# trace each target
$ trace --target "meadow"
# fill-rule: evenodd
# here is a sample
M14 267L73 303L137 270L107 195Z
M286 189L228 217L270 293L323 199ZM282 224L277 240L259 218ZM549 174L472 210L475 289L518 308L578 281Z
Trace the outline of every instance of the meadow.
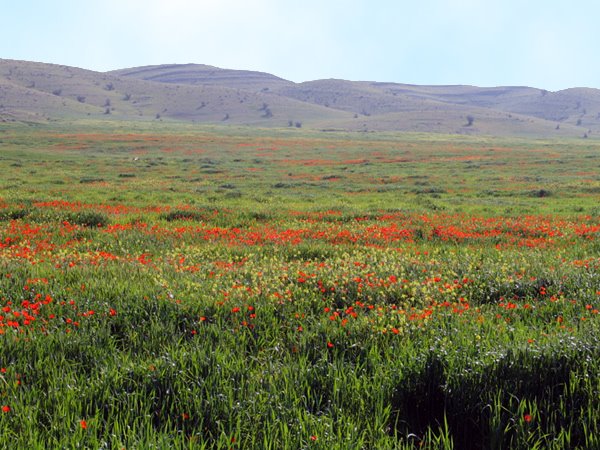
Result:
M3 448L180 449L414 449L598 449L600 445L600 155L595 140L543 140L418 134L317 132L300 129L264 130L171 124L76 124L0 127L0 444Z

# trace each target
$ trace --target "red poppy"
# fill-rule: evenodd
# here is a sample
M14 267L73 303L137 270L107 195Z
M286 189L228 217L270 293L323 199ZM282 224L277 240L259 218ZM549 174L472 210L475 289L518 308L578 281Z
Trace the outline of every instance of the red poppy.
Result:
M82 429L87 429L88 426L86 421L84 420L80 420L80 425Z
M530 414L526 414L523 416L523 420L528 423L532 421L532 416Z
M7 413L11 411L11 410L10 406L6 405L3 405L1 408L3 413Z

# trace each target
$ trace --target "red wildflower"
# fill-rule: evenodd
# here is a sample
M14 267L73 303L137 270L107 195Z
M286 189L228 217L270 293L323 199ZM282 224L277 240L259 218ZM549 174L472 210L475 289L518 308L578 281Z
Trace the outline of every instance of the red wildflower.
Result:
M3 413L7 413L11 411L11 410L10 406L6 405L3 405L1 408Z
M80 420L80 425L82 429L87 429L88 426L86 421L84 420Z
M523 420L528 423L532 421L532 416L530 414L526 414L523 416Z

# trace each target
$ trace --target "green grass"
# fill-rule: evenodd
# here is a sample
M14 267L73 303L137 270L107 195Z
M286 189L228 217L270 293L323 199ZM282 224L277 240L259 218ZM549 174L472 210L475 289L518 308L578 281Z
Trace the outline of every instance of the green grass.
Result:
M0 204L0 402L0 443L5 448L283 448L594 449L599 447L600 333L600 227L597 201L599 157L593 145L580 141L537 141L421 135L357 135L180 126L129 129L82 123L77 130L15 127L2 129Z

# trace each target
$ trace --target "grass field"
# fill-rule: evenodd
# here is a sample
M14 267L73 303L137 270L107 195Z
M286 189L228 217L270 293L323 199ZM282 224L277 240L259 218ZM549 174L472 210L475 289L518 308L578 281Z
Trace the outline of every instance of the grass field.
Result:
M87 124L47 127L10 126L0 130L0 445L4 448L43 448L402 449L595 449L600 448L600 155L597 145L587 140L518 140L417 134L317 133L297 129L259 130L168 124Z

